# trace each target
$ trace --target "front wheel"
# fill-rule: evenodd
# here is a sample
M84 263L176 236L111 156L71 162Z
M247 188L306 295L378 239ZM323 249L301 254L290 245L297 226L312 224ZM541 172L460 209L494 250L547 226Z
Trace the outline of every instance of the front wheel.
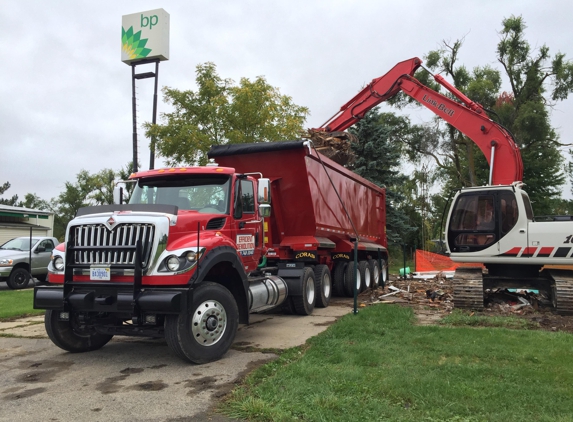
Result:
M228 350L234 340L238 327L239 312L235 299L228 289L219 284L211 282L204 282L193 291L193 301L187 310L177 315L168 315L165 320L165 337L169 347L178 357L196 364L206 363L220 359Z
M69 320L59 320L59 311L55 310L47 310L45 316L45 326L48 336L53 343L60 348L69 352L76 353L91 351L99 349L109 342L114 336L98 333L80 324L76 313L70 312Z
M7 281L8 287L12 289L23 289L27 287L30 281L31 277L30 273L26 269L22 268L15 268L11 273Z

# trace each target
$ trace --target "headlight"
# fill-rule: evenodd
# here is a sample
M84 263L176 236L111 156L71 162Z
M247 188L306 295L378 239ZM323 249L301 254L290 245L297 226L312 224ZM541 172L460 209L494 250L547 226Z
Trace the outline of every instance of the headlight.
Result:
M11 266L13 262L13 260L11 259L0 259L0 266Z
M179 258L175 256L170 256L167 260L167 266L170 271L176 271L179 269L180 263Z
M194 251L189 251L186 256L187 260L191 262L195 261L197 257L197 253Z
M53 265L56 270L61 271L64 269L64 262L62 257L60 256L55 256L53 260Z

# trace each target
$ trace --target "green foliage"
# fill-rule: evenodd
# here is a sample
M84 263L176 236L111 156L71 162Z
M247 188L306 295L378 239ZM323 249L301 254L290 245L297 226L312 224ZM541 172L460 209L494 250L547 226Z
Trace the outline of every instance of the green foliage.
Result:
M485 108L489 116L510 130L521 151L524 168L524 179L536 214L550 214L555 212L553 206L565 181L565 175L562 168L563 158L560 152L559 136L551 125L549 111L553 101L564 100L573 89L573 63L566 60L564 54L559 53L552 57L547 46L543 45L538 49L533 49L525 38L525 24L522 18L513 16L503 21L497 52L498 60L511 86L511 92L502 92L502 79L500 71L488 65L469 70L458 61L464 39L451 43L443 42L440 49L429 52L426 56L426 66L434 72L446 75L460 91ZM450 192L465 186L485 185L488 181L489 168L486 158L471 140L452 127L438 120L415 129L411 137L407 138L407 155L414 160L430 156L436 164L436 180L442 183L442 197ZM424 70L419 70L416 74L420 81L434 89L443 91ZM399 100L396 105L402 106L414 100ZM452 97L448 91L443 94Z
M17 205L18 207L22 207L39 210L44 210L51 211L53 210L51 204L47 201L41 198L35 193L27 193L24 198L24 201L20 201Z
M110 169L104 169L94 174L90 174L87 170L82 170L77 174L75 182L66 182L64 190L57 198L52 200L53 206L50 208L55 212L54 225L54 236L61 240L64 239L66 227L69 221L74 218L80 208L87 206L113 204L113 193L116 180L126 180L129 176L132 164L131 162L117 172ZM133 188L133 184L127 183L124 198L128 198Z
M535 52L525 38L526 25L521 17L512 16L504 20L497 52L499 61L503 66L508 77L512 91L508 99L497 106L502 123L512 131L521 150L524 164L524 179L536 214L551 214L556 211L551 206L560 195L566 177L562 170L563 158L559 151L560 144L558 135L551 125L549 113L550 101L558 101L566 99L573 90L573 62L565 60L565 54L557 53L553 59L549 53L549 48L544 44ZM547 96L548 82L553 89Z
M242 77L238 86L230 79L222 79L217 73L215 63L205 63L197 66L196 77L197 91L187 90L183 91L167 87L163 89L165 101L173 106L174 112L161 114L166 124L159 125L146 124L147 134L151 139L155 139L156 150L159 155L164 157L169 165L194 164L205 164L207 152L211 145L236 143L278 141L298 138L303 128L304 121L309 112L307 108L295 105L291 97L280 94L278 89L268 84L264 77L260 76L253 81Z
M16 206L18 198L18 195L15 195L10 198L0 198L0 204L4 205L15 206ZM0 185L0 195L1 195L9 189L11 185L9 182L6 182L2 185Z

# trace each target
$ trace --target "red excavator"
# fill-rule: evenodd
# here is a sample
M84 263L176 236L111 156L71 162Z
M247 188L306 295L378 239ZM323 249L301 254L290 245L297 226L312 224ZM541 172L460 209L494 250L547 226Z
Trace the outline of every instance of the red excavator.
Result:
M388 73L374 80L348 102L320 128L310 130L316 133L344 131L362 118L373 107L401 92L413 98L471 139L484 154L490 166L488 186L463 188L454 197L447 220L446 244L452 261L484 264L485 271L478 267L459 267L454 277L454 303L456 307L478 310L484 308L484 290L500 288L535 289L541 291L559 314L573 314L573 271L550 267L573 265L573 221L570 216L554 217L552 221L535 221L529 197L522 187L523 166L520 152L510 132L500 124L490 119L482 106L470 99L439 75L432 75L435 81L448 90L455 99L450 98L427 87L413 76L416 70L422 66L422 61L416 57L396 64Z

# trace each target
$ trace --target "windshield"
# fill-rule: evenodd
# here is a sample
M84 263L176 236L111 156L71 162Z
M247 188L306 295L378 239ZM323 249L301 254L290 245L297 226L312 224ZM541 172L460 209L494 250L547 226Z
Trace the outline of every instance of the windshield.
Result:
M223 175L219 176L207 175L191 175L186 177L168 177L143 179L139 180L130 199L129 204L165 204L178 206L180 210L190 210L205 213L224 214L228 213L230 177Z
M31 247L30 246L30 238L26 238L22 237L23 238L16 238L11 240L0 246L0 249L18 250L25 251L29 251ZM32 238L32 247L40 240L36 238Z

